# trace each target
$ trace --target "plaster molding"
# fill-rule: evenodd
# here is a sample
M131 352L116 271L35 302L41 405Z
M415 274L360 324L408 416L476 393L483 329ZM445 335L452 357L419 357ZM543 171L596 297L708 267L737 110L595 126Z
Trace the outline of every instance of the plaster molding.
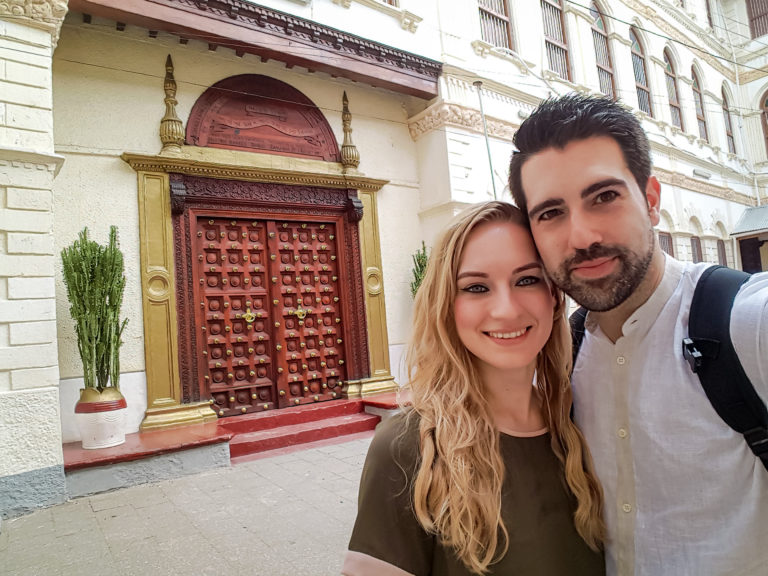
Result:
M482 40L473 40L471 45L475 53L484 58L491 55L510 61L516 65L523 74L529 74L531 69L535 66L535 62L526 61L516 52L510 49L495 46Z
M412 33L417 32L418 24L424 19L413 13L395 6L385 3L380 0L354 0L356 2L369 7L377 11L393 17L399 20L402 28ZM353 0L331 0L333 3L348 9L350 8Z
M53 24L60 25L64 18L68 10L67 5L68 0L0 0L0 16L10 16L26 18L31 20Z
M745 73L741 73L739 77L739 81L742 85L750 83L768 77L768 69L755 69L749 71Z
M342 163L307 160L303 162L296 158L286 158L269 155L243 152L239 153L229 150L204 149L192 146L181 146L181 156L151 155L125 153L120 157L138 172L175 173L210 178L264 182L325 188L365 190L374 192L380 190L388 181L369 178L354 170L349 170L344 174Z
M729 188L703 182L676 172L657 167L654 167L653 174L661 183L682 188L714 197L748 206L752 206L756 205L756 200L752 197Z
M433 105L421 113L409 119L408 125L411 136L414 141L418 140L423 134L436 130L448 125L462 128L483 134L483 123L480 111L456 104L441 102ZM487 131L489 136L511 142L514 135L520 124L518 124L496 119L486 116Z
M594 20L591 15L588 7L577 5L570 2L566 2L564 8L564 13L573 13L577 17L579 17L585 20L591 24Z
M21 149L7 148L0 147L0 166L10 166L14 168L22 168L32 170L45 170L53 173L54 177L57 175L66 158L58 154L50 154Z
M68 10L68 0L0 0L0 19L8 15L16 20L23 20L29 25L46 30L51 33L53 46L56 46L62 24Z
M616 32L612 32L607 36L611 42L617 42L627 47L631 48L632 42L626 37Z

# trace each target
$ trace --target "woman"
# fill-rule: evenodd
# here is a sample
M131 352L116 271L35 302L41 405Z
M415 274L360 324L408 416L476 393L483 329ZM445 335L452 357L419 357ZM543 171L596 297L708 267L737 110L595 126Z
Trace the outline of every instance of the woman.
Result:
M346 576L427 575L449 576L474 574L572 576L603 575L601 493L583 437L570 420L571 394L568 379L571 357L570 340L563 296L546 279L522 212L513 205L495 201L472 206L456 218L433 249L423 282L415 298L413 336L407 355L412 407L382 423L369 449L361 480L358 515L342 571Z

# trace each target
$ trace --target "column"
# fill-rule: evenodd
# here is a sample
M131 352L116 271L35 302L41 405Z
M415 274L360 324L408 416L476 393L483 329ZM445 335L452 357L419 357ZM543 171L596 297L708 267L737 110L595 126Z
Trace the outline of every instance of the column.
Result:
M54 154L51 62L60 27L67 10L67 1L27 1L16 3L0 3L0 161L0 448L0 515L10 517L67 499L64 478L58 391L59 379L56 331L55 262L53 235L53 181L64 159Z

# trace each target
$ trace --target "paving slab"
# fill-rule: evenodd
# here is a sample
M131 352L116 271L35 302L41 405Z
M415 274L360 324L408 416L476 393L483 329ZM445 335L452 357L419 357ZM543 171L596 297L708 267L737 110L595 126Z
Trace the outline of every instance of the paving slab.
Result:
M83 497L3 522L0 526L0 571L5 576L195 576L208 574L222 576L338 576L356 513L357 491L363 463L373 432L262 454L254 460L243 461L230 468L222 468Z

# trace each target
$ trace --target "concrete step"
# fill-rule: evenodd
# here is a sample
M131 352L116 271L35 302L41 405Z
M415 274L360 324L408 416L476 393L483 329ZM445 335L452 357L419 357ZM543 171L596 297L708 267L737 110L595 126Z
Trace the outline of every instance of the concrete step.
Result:
M222 418L217 422L220 428L236 435L323 420L336 417L361 413L363 409L363 402L358 399L341 399L311 404L232 417Z
M380 421L380 416L360 412L350 414L280 426L276 428L269 428L251 432L236 434L230 442L230 459L235 459L243 456L314 441L327 439L360 432L373 430Z

